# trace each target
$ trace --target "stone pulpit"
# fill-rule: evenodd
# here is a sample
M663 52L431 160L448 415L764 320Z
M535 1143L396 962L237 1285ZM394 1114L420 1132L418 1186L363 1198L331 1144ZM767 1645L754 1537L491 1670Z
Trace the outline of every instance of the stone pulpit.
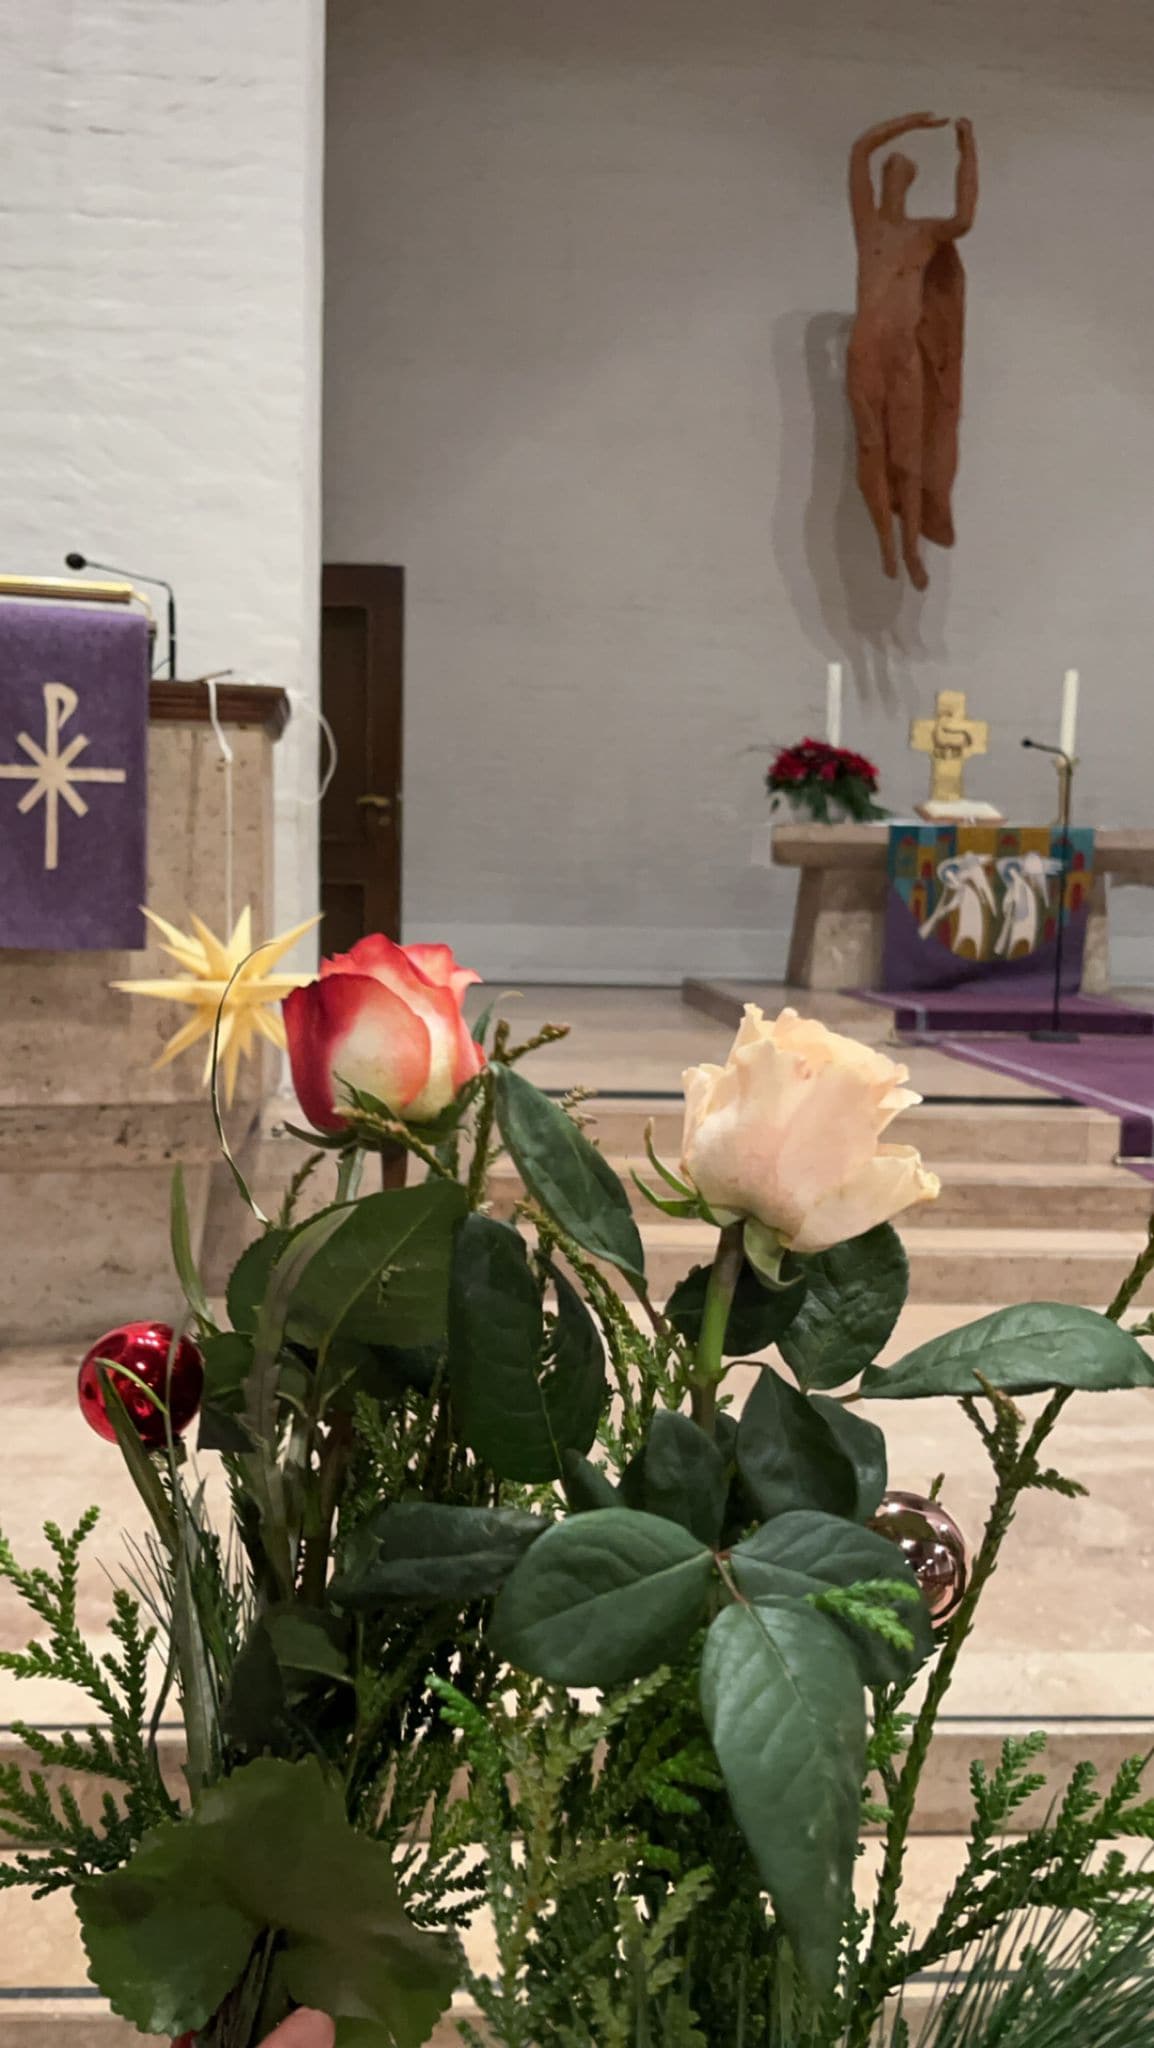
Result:
M217 1147L204 1075L203 1047L159 1069L153 1065L180 1017L165 1004L139 1002L111 987L114 982L175 972L151 927L144 951L0 951L0 1207L5 1253L0 1265L0 1344L73 1341L82 1346L123 1320L174 1315L180 1302L168 1247L170 1180L176 1162L184 1167L195 1247L201 1234ZM225 924L226 771L203 684L153 680L150 688L147 787L147 906L182 928L192 909L218 930ZM240 683L219 684L216 709L232 749L233 901L251 905L256 930L272 929L272 748L289 715L283 691ZM272 1075L258 1060L243 1064L229 1123L234 1146L251 1130Z

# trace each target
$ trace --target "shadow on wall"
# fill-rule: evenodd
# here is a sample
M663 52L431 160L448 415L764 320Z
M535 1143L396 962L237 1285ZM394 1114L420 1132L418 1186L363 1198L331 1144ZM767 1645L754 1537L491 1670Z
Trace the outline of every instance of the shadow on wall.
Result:
M888 708L911 708L918 699L916 664L947 659L944 624L949 585L949 559L937 549L928 550L931 588L921 597L905 582L888 581L881 567L877 538L857 486L854 429L845 387L845 362L852 317L836 312L809 314L800 311L783 316L774 324L772 345L782 424L779 485L772 521L774 554L803 630L826 659L841 656L853 676L861 700L875 699Z

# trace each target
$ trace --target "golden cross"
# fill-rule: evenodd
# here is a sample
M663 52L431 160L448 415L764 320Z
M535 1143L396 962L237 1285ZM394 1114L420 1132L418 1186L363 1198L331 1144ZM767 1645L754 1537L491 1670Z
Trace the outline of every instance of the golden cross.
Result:
M103 783L125 783L126 771L119 769L74 767L73 763L89 743L85 735L75 735L62 750L60 746L61 730L76 709L80 698L70 686L51 681L42 686L45 711L45 738L43 747L24 732L16 734L16 741L29 758L30 766L19 763L0 764L0 779L28 781L31 785L16 806L21 815L30 812L41 799L45 801L45 871L58 868L59 842L59 802L61 797L77 817L85 817L89 808L74 786L78 782Z
M965 692L944 689L937 694L934 717L911 721L909 743L912 749L929 754L931 762L930 802L957 804L964 801L964 764L969 756L984 754L988 747L989 727L987 722L967 718Z

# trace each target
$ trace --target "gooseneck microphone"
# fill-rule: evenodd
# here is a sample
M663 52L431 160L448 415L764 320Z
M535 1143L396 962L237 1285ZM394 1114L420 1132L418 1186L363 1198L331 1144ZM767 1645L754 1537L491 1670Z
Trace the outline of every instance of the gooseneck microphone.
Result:
M70 551L64 557L67 568L76 571L88 569L123 577L133 582L149 583L164 590L167 594L168 675L174 681L177 674L177 644L176 605L173 587L164 579L141 574L96 561L77 551Z

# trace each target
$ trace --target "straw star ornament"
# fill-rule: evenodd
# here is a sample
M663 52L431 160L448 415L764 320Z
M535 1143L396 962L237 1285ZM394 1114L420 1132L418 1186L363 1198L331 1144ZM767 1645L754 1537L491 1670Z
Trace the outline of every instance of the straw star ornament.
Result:
M190 1005L194 1014L172 1034L155 1065L161 1068L203 1038L209 1039L204 1081L211 1079L214 1031L220 1014L218 1053L225 1100L231 1105L240 1063L263 1037L283 1052L287 1043L279 1005L289 992L315 978L309 974L276 974L271 971L303 935L315 927L320 918L312 917L254 949L250 908L246 905L227 940L220 939L194 914L190 914L191 934L186 934L146 907L144 914L163 936L163 948L185 972L174 977L114 982L111 986L124 992Z

